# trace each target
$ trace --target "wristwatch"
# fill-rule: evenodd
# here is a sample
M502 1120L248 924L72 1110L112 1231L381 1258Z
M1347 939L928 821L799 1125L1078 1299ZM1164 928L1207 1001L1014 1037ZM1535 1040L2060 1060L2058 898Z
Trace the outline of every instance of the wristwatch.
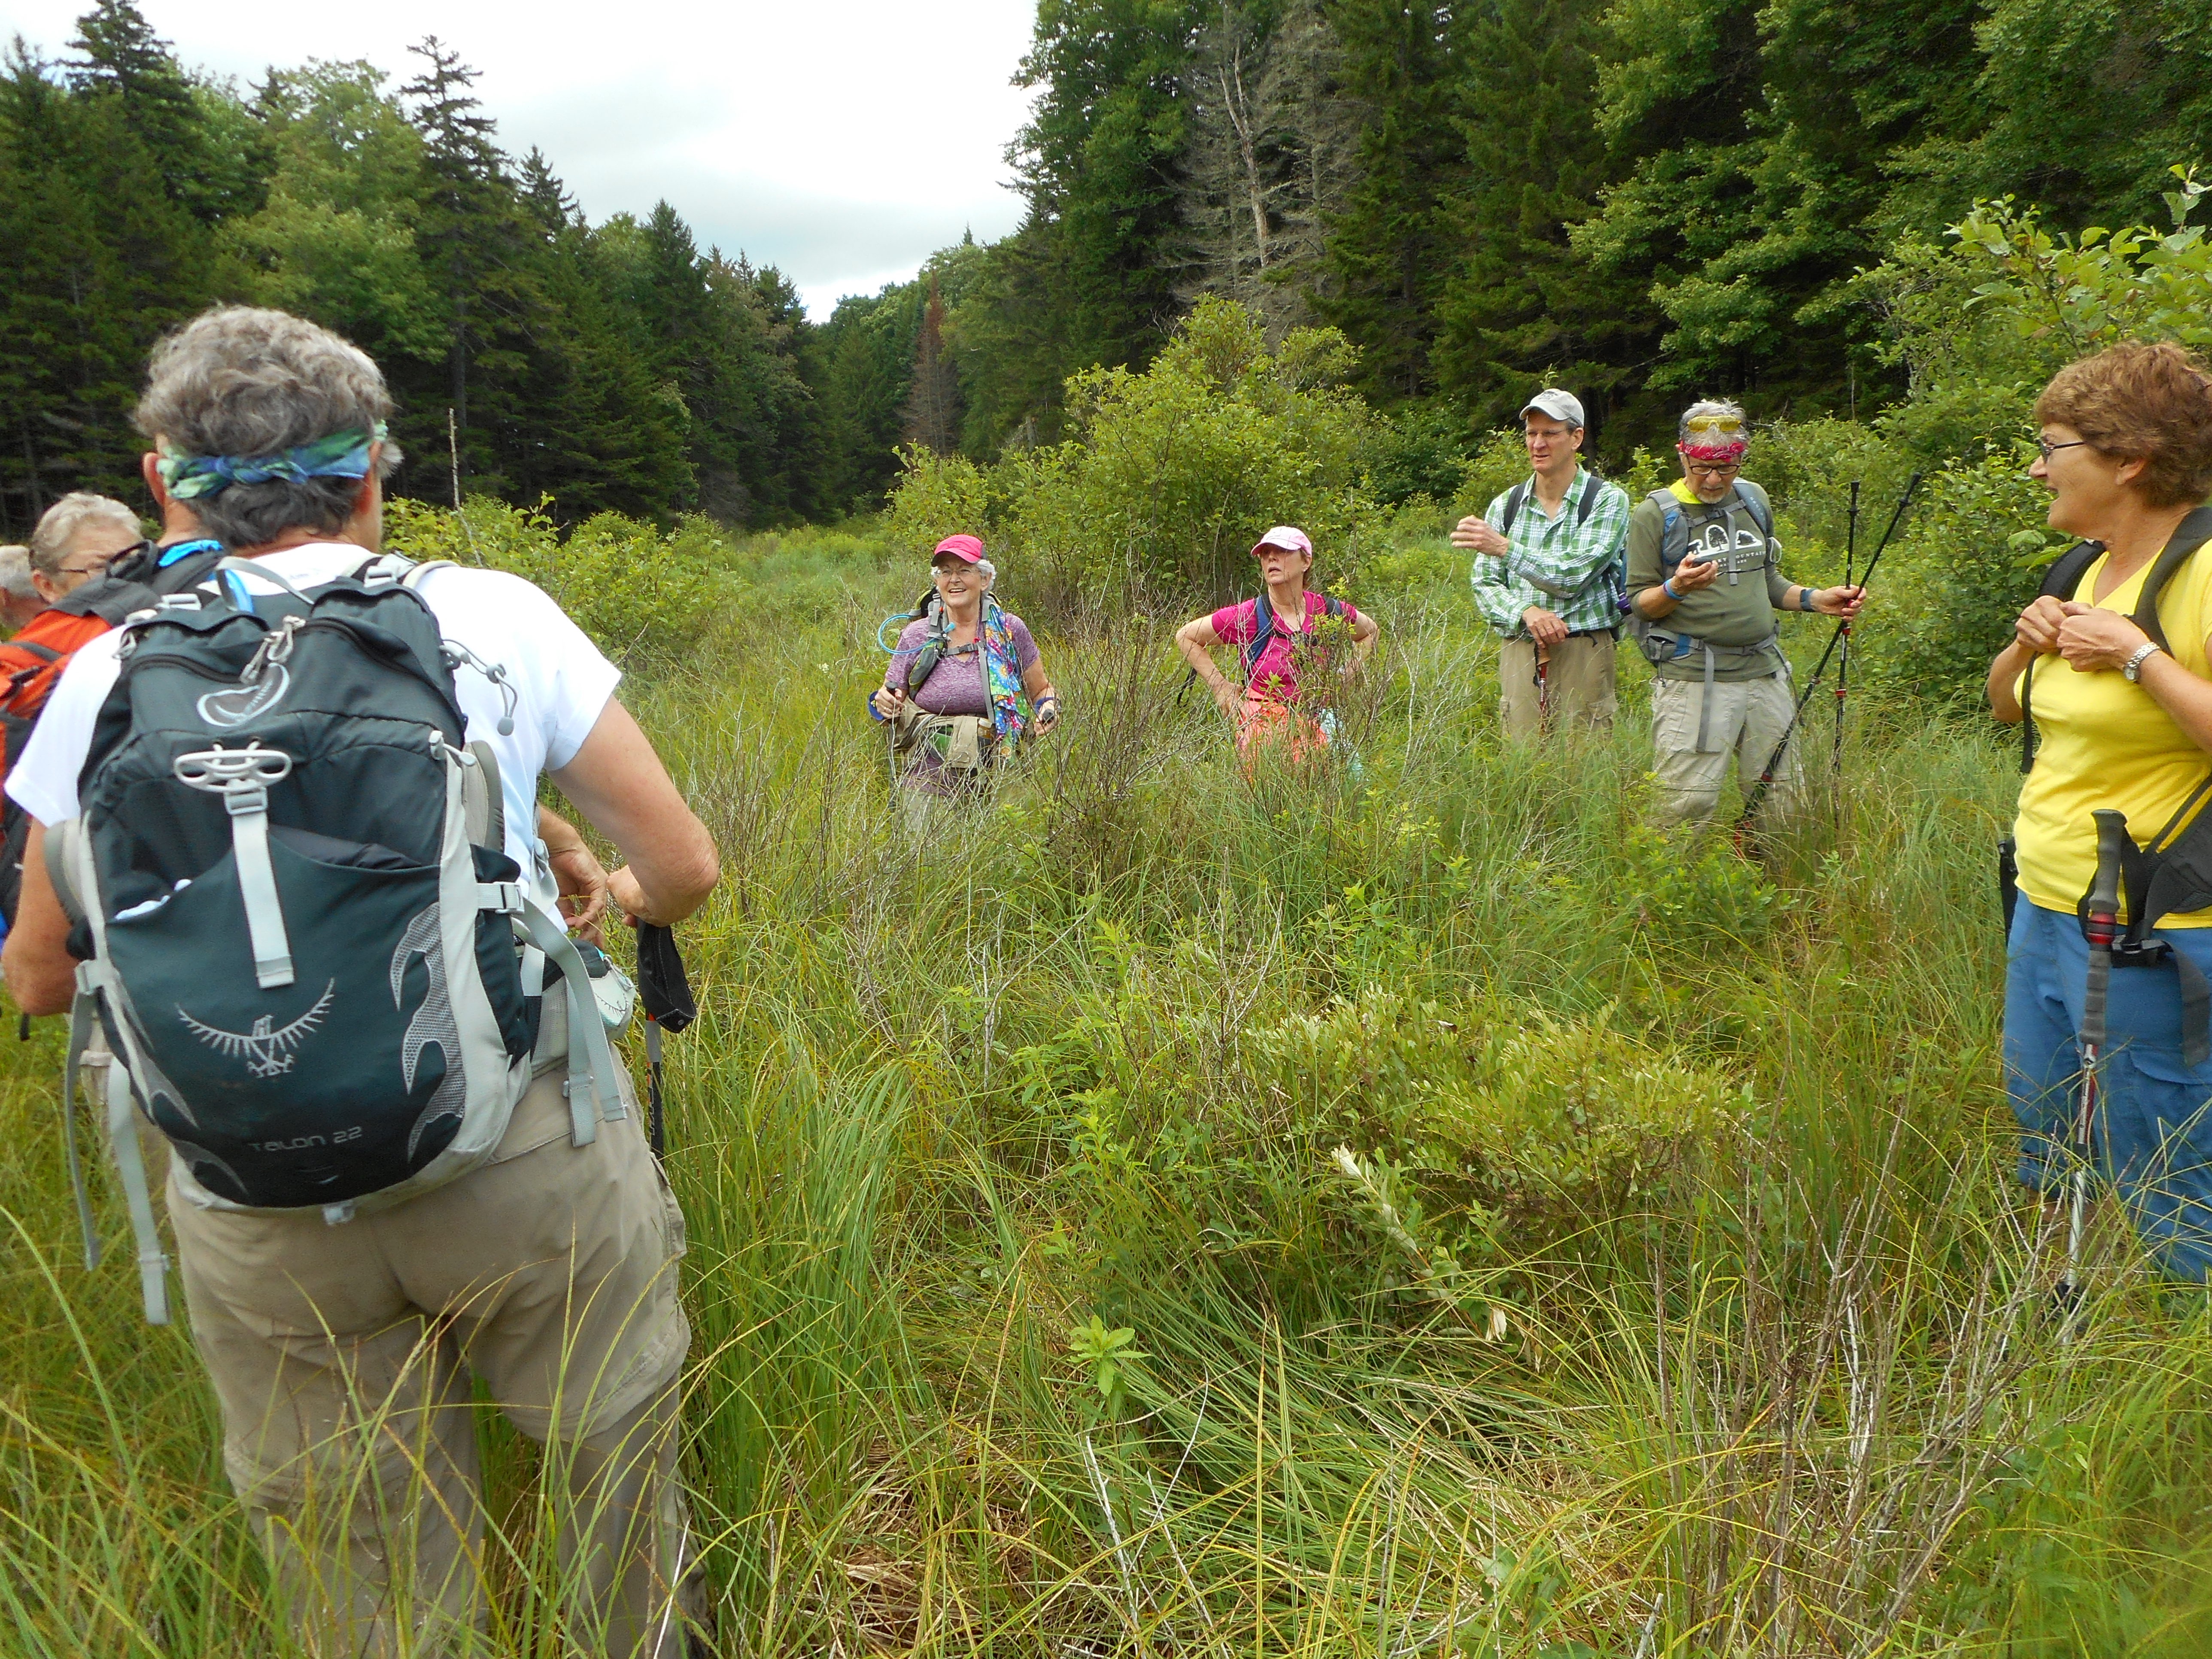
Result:
M1801 586L1800 593L1799 610L1810 614L1814 609L1814 591L1808 586Z
M2132 684L2139 683L2142 666L2154 654L2164 648L2154 641L2147 641L2135 651L2123 666L2122 672L2126 680Z

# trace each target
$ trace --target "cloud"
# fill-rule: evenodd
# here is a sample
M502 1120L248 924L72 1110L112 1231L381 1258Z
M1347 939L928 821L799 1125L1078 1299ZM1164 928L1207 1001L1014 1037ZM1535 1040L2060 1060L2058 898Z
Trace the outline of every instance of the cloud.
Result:
M535 143L595 220L670 200L706 243L780 265L799 286L817 318L844 292L871 292L971 228L980 239L1006 234L1021 217L1003 154L1028 114L1030 94L1010 83L1030 40L1035 0L821 0L795 7L710 0L627 0L617 9L575 0L388 0L371 9L300 7L294 0L140 0L150 21L186 64L252 82L272 64L368 58L403 82L421 67L405 47L434 32L483 72L476 88L507 149L520 155ZM21 31L36 51L59 57L89 0L0 0L0 35Z

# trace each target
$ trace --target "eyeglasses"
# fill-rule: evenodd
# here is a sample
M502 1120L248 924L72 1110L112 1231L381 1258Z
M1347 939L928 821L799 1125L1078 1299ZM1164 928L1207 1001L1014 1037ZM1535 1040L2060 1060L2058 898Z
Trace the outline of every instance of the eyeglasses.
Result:
M1720 463L1702 463L1692 461L1686 463L1686 471L1691 474L1718 477L1734 475L1741 471L1741 462Z
M2046 439L2038 438L2036 447L2041 458L2046 464L2057 451L2075 447L2087 447L2090 441L2086 440L2054 443Z
M105 574L116 555L99 560L84 566L64 564L56 567L56 574L67 574L89 577Z
M1745 428L1742 418L1734 415L1700 415L1689 417L1683 425L1686 433L1718 434L1731 437L1744 435Z

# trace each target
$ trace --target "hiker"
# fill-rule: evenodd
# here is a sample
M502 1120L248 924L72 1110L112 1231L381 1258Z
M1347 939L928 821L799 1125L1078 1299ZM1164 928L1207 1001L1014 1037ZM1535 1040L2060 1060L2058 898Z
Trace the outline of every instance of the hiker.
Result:
M1532 475L1492 499L1482 517L1462 518L1451 534L1452 545L1476 552L1470 575L1477 607L1500 638L1501 725L1508 739L1526 742L1549 728L1609 726L1616 709L1616 647L1621 624L1629 500L1623 489L1596 477L1580 459L1585 435L1584 408L1575 396L1555 388L1538 392L1520 411Z
M2079 913L2099 866L2096 811L2123 812L2128 845L2149 844L2202 798L2212 758L2212 514L2200 508L2212 488L2212 385L2204 360L2175 344L2124 343L2070 364L2053 377L2035 404L2039 454L2028 471L2051 494L2048 524L2082 544L2059 561L1988 672L1987 695L2000 721L2023 721L2023 763L2036 737L2013 832L2018 902L2010 917L2003 1044L2007 1087L2024 1133L2019 1178L2055 1200L2072 1165L2069 1098L2085 1066L2078 1048L2092 957ZM2172 1276L2200 1283L2212 1269L2212 1042L2204 986L2212 971L2212 907L2163 912L2160 901L2206 897L2193 880L2174 893L2130 878L2123 899L2128 944L2114 955L2104 1015L2110 1036L2095 1072L2098 1160L2118 1187L2144 1242Z
M1344 678L1356 672L1371 653L1380 629L1376 622L1349 604L1306 586L1315 560L1310 538L1297 526L1278 526L1268 530L1253 549L1264 586L1261 596L1195 617L1176 632L1176 646L1193 672L1206 682L1218 708L1235 723L1239 753L1250 755L1257 744L1273 747L1286 742L1289 758L1300 761L1329 745L1335 723L1324 692L1310 682L1331 666L1327 641L1316 644L1312 636L1328 622L1342 622L1351 631L1350 657L1335 671ZM1241 672L1237 682L1222 674L1211 653L1220 645L1237 648Z
M11 634L21 630L48 606L33 580L28 548L19 544L0 546L0 625Z
M149 441L157 501L184 501L234 556L201 584L78 648L6 785L33 819L20 915L0 960L17 1005L34 1015L67 1008L81 973L123 1047L137 1106L171 1140L167 1199L193 1334L225 1424L225 1463L301 1648L331 1654L471 1651L486 1615L473 1382L547 1453L571 1647L630 1659L680 1655L695 1566L676 1470L678 1372L690 1340L675 1280L684 1220L655 1166L577 951L550 915L555 896L532 842L543 772L627 858L607 878L611 902L641 922L672 923L699 905L719 878L715 848L615 693L618 672L543 592L507 573L380 559L383 479L400 457L383 432L392 401L369 358L321 327L275 311L217 307L161 342L135 419ZM150 1316L164 1313L164 1276L125 1094L109 1109ZM65 902L76 903L96 954L76 962Z
M106 496L79 491L64 495L42 514L27 543L33 586L48 605L56 603L93 578L104 574L112 561L144 541L144 531L136 513L125 504Z
M1024 736L1049 732L1060 719L1059 700L1027 625L990 596L997 570L974 535L955 534L939 542L932 555L933 589L900 632L883 683L869 699L871 718L890 727L893 752L908 757L898 780L912 808L925 809L933 801L979 796L996 769L1012 760Z
M1855 618L1864 599L1862 586L1814 587L1791 583L1780 571L1771 504L1763 488L1739 475L1748 445L1748 423L1741 405L1722 399L1693 403L1680 418L1677 434L1682 477L1637 505L1629 519L1627 553L1632 630L1653 667L1654 766L1664 820L1704 822L1716 811L1730 752L1736 756L1739 786L1749 789L1763 771L1793 716L1790 667L1780 647L1776 612L1802 611ZM1794 805L1802 776L1794 746L1778 763L1766 806L1784 817Z

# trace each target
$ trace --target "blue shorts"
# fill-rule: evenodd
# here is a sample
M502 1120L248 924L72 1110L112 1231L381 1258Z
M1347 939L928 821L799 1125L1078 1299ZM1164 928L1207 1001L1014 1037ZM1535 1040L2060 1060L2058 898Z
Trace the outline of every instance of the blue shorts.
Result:
M2112 969L2095 1137L2100 1169L2115 1182L2144 1243L2170 1278L2203 1284L2212 1266L2212 1063L2192 1068L2182 1062L2179 976L2171 965ZM2008 943L2003 1052L2008 1093L2024 1132L2019 1178L2035 1189L2062 1187L2073 1162L2070 1143L2080 1065L2076 1038L2086 988L2087 947L2076 916L2037 906L2021 896ZM2212 928L2186 928L2157 933L2212 976Z

